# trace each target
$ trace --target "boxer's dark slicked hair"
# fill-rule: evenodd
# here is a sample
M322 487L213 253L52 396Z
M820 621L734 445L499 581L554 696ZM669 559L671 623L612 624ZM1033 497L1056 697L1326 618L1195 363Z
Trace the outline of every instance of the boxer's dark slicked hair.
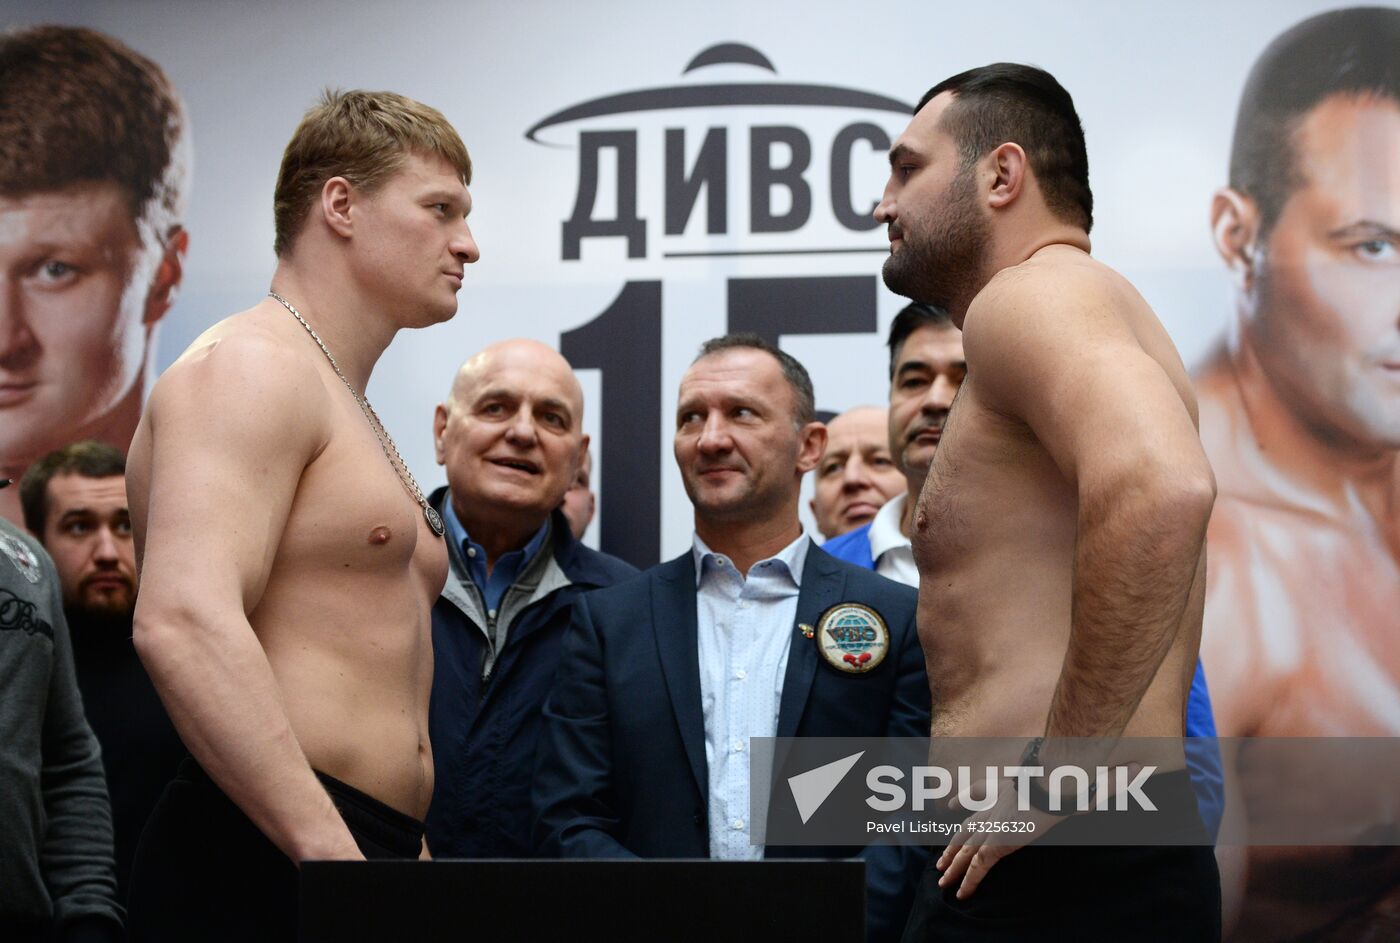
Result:
M912 302L900 310L892 322L887 342L889 350L889 379L893 381L899 356L908 337L917 330L929 326L946 329L957 329L947 311L942 308L918 302Z
M1229 181L1232 188L1253 199L1259 209L1261 237L1269 235L1290 195L1304 182L1296 163L1296 133L1310 111L1333 96L1383 98L1400 105L1400 10L1380 7L1359 7L1332 11L1306 19L1277 37L1263 52L1251 70L1240 101L1230 157Z
M794 420L799 427L817 420L813 385L807 370L799 361L758 334L750 333L735 333L711 339L703 344L694 362L709 356L729 350L742 349L755 349L768 354L778 362L785 378L794 392L795 409Z
M1093 199L1089 184L1087 149L1082 126L1069 93L1047 72L1033 66L1011 63L996 63L957 74L937 84L924 95L914 112L943 92L952 92L956 98L942 116L941 127L956 140L965 169L1003 143L1017 143L1025 152L1049 209L1061 219L1090 231L1092 224Z

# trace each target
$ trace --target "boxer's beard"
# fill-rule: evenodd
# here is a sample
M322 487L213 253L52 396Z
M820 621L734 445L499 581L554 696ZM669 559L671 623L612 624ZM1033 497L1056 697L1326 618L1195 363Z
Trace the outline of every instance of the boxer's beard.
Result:
M913 300L955 312L963 311L980 288L982 261L990 239L988 224L978 211L973 166L961 171L947 187L941 208L932 211L930 219L903 216L895 224L903 245L885 260L882 277L890 290Z

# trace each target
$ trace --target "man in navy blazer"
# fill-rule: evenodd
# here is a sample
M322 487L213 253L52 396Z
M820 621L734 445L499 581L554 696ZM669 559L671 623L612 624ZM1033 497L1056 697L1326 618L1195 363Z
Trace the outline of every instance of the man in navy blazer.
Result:
M822 454L826 429L815 420L810 381L799 363L754 335L737 335L708 342L682 381L674 451L695 510L696 534L691 550L627 583L586 594L576 604L555 687L546 703L534 785L538 852L563 857L745 858L843 855L851 849L797 848L765 849L749 841L749 737L922 737L929 730L929 694L915 625L916 591L823 553L803 532L797 516L800 480ZM868 938L899 939L924 857L921 849L896 846L866 847ZM831 607L855 601L878 612L887 630L875 667L823 654L809 631Z

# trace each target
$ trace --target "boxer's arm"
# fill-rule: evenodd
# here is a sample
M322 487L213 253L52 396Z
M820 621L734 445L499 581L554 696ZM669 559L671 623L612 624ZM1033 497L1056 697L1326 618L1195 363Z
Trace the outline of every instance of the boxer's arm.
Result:
M1121 732L1135 712L1174 640L1187 605L1199 604L1205 590L1202 546L1215 494L1214 480L1190 411L1163 368L1145 352L1114 305L1124 303L1103 288L1099 276L1072 269L1009 280L966 319L965 346L981 399L996 411L1029 427L1078 496L1070 640L1049 714L1048 736L1109 737Z
M246 335L224 339L174 364L156 386L143 421L150 439L149 487L135 524L141 553L141 586L135 616L135 645L170 716L192 754L225 793L292 861L361 857L354 840L310 768L287 719L276 679L248 620L267 584L300 477L324 443L327 425L325 388L307 361L288 354L275 339Z

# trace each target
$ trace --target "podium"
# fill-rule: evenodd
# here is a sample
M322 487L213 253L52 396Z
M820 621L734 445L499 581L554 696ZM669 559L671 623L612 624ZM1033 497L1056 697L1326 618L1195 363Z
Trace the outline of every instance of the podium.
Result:
M819 859L746 861L674 860L545 860L305 862L300 871L300 938L303 943L485 941L607 940L612 941L763 941L792 940L861 943L864 938L864 861Z

